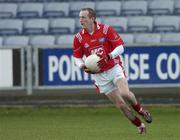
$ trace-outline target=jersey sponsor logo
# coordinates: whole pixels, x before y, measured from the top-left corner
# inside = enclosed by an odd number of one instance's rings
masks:
[[[102,36],[99,40],[100,43],[104,43],[105,42],[105,38],[103,37]]]
[[[92,48],[90,52],[92,53],[90,54],[96,54],[101,55],[105,54],[105,49],[104,51],[103,46],[97,46],[93,48]]]

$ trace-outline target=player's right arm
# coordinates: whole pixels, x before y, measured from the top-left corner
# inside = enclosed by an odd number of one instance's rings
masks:
[[[81,69],[86,72],[91,74],[95,74],[88,69],[87,68],[84,63],[83,59],[82,58],[84,54],[83,53],[83,49],[82,51],[81,45],[77,37],[75,35],[73,43],[73,56],[75,64],[76,65]]]
[[[91,72],[85,65],[83,60],[81,59],[83,58],[79,58],[73,57],[74,59],[75,65],[76,65],[81,69],[86,72],[90,74],[94,74],[94,72]]]

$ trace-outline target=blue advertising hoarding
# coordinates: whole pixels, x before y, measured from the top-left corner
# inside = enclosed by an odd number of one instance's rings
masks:
[[[125,53],[121,56],[124,62],[125,66],[126,74],[128,77],[130,85],[160,85],[158,86],[165,85],[180,85],[180,47],[166,46],[160,46],[156,47],[125,47]],[[42,49],[42,70],[43,68],[42,84],[46,86],[61,86],[92,85],[92,80],[91,76],[86,73],[82,72],[79,68],[75,66],[72,56],[72,49],[68,48],[66,49],[62,48],[50,49]]]

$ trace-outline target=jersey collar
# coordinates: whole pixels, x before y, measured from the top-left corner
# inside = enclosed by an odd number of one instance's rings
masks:
[[[100,29],[100,25],[95,21],[94,25],[95,23],[95,31]],[[85,29],[83,29],[82,32],[82,34],[85,34],[89,32]]]

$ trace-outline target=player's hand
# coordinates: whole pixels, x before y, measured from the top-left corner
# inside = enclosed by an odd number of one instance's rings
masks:
[[[98,66],[101,68],[105,67],[104,66],[105,64],[106,66],[106,64],[111,58],[110,54],[106,55],[103,55],[103,56],[96,54],[101,58],[98,62]]]
[[[91,71],[84,65],[80,68],[87,73],[91,74],[95,74],[96,73]]]

